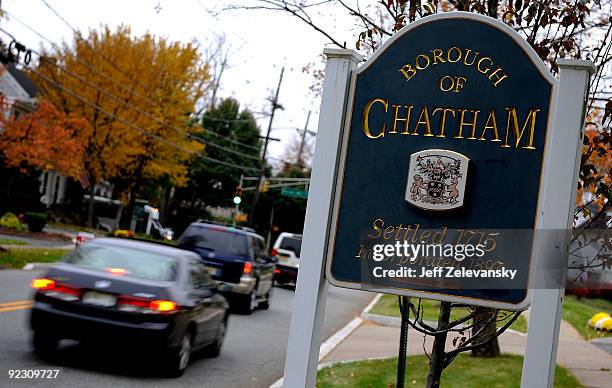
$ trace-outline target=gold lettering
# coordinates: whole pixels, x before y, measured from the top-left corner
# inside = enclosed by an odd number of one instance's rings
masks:
[[[481,65],[483,61],[487,61],[491,64],[489,65],[493,65],[493,61],[488,57],[484,57],[479,60],[477,65],[478,71],[482,73],[482,74],[486,74],[492,69],[489,67],[485,68],[487,69],[482,69]]]
[[[504,73],[503,72],[501,67],[498,67],[497,69],[490,74],[488,78],[492,81],[494,86],[497,87],[500,82],[509,77]],[[493,79],[492,79],[495,75],[497,79],[497,81],[493,82]],[[502,76],[497,75],[498,71],[499,72],[500,72],[504,75]]]
[[[500,147],[507,148],[511,147],[508,143],[508,137],[509,137],[511,121],[513,126],[513,130],[515,137],[515,148],[518,148],[521,139],[529,123],[529,136],[528,145],[521,148],[532,150],[536,149],[533,145],[535,126],[537,114],[540,110],[540,109],[531,108],[520,131],[519,130],[519,125],[516,108],[515,107],[507,108],[506,107],[507,115],[507,123],[505,141]]]
[[[438,48],[431,50],[431,52],[433,55],[433,65],[439,64],[438,63],[439,60],[441,62],[439,63],[444,63],[447,61],[442,58],[443,52],[443,50],[441,49],[436,49]]]
[[[452,113],[454,119],[456,110],[451,108],[437,108],[433,111],[432,115],[434,115],[438,112],[443,112],[441,113],[440,124],[440,129],[438,135],[435,136],[438,137],[444,138],[445,137],[444,130],[445,132],[446,115],[448,112]]]
[[[426,104],[422,109],[419,118],[418,122],[415,125],[414,131],[413,131],[412,135],[418,135],[419,124],[420,125],[425,125],[426,131],[427,132],[423,135],[426,136],[434,136],[431,132],[431,128],[430,123],[429,114]]]
[[[394,109],[394,113],[393,126],[392,130],[388,133],[397,133],[397,121],[404,121],[404,128],[401,134],[409,135],[408,126],[413,105],[405,106],[404,107],[406,110],[406,116],[403,118],[398,117],[399,115],[399,109],[403,105],[391,105]]]
[[[466,139],[476,139],[475,135],[478,113],[479,115],[480,110],[457,109],[457,111],[461,112],[458,133],[455,138],[459,139],[463,138],[462,130],[464,126],[468,126],[472,127],[471,136]],[[474,114],[472,122],[465,122],[465,113],[469,111]]]
[[[416,73],[417,71],[414,69],[413,69],[411,64],[405,64],[399,71],[404,75],[407,81],[411,79]]]
[[[449,75],[442,77],[439,82],[439,87],[441,91],[447,92],[453,89],[454,83],[453,79]],[[450,85],[447,87],[445,87],[445,80],[448,81],[450,81]],[[447,84],[449,83],[447,82],[446,82]]]
[[[362,124],[364,133],[368,138],[375,139],[380,137],[384,137],[384,135],[386,128],[386,123],[384,123],[380,133],[374,136],[371,132],[369,125],[369,114],[372,107],[375,103],[382,103],[387,113],[388,109],[388,101],[381,98],[377,98],[372,100],[367,103],[363,113],[363,120]]]
[[[453,63],[457,62],[461,59],[462,55],[462,54],[461,50],[457,47],[452,47],[448,50],[447,54],[447,58],[448,62]],[[452,58],[451,60],[451,54],[454,49],[458,54],[457,58],[453,60]]]
[[[427,68],[429,66],[430,62],[430,60],[428,56],[423,54],[421,54],[417,56],[415,61],[416,67],[418,70],[422,70]],[[421,58],[425,58],[426,60],[426,65],[422,66],[420,65],[419,60]]]
[[[368,238],[369,237],[374,239],[380,237],[382,233],[382,229],[384,226],[384,220],[378,218],[374,220],[372,226],[373,229],[378,232],[376,235],[368,234]],[[380,226],[377,225],[379,222]]]
[[[479,53],[480,52],[472,52],[474,53],[474,57],[472,61],[469,64],[468,62],[468,58],[470,54],[472,51],[471,49],[467,49],[465,54],[463,63],[467,66],[471,66],[474,64]]]
[[[486,140],[485,138],[485,134],[488,128],[493,130],[494,138],[490,141],[497,142],[501,141],[499,138],[499,134],[498,132],[496,120],[495,111],[492,109],[489,114],[484,127],[481,135],[478,139],[479,141],[482,140]]]

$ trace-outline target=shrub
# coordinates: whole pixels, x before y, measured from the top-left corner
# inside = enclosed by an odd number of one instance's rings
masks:
[[[30,212],[26,212],[24,216],[24,222],[28,225],[28,229],[32,232],[38,232],[42,231],[44,227],[47,222],[47,214],[45,213]]]
[[[18,231],[22,231],[24,228],[19,219],[16,215],[10,212],[5,213],[0,219],[0,227],[11,229]]]

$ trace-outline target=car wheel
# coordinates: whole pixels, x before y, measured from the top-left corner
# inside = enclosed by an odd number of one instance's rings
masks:
[[[34,332],[32,341],[33,347],[35,352],[42,356],[47,356],[53,353],[57,349],[58,339],[53,337],[48,334],[40,332]]]
[[[209,357],[215,357],[219,356],[226,334],[227,330],[227,321],[228,323],[227,317],[223,319],[220,325],[219,325],[215,342],[205,348],[204,354]]]
[[[181,340],[181,343],[179,349],[170,354],[167,367],[168,373],[171,377],[179,377],[183,374],[189,363],[191,355],[192,347],[192,337],[190,332],[186,331]]]
[[[257,286],[255,286],[251,293],[244,298],[241,309],[244,314],[249,315],[253,313],[258,306],[257,297]]]
[[[260,303],[259,306],[261,309],[265,310],[269,309],[271,303],[273,292],[273,287],[271,286],[267,294],[266,293],[266,297],[265,301]]]

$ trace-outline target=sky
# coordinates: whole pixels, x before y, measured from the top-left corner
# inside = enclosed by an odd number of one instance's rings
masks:
[[[279,103],[285,108],[276,112],[271,137],[281,138],[281,142],[270,142],[269,155],[279,158],[297,128],[304,128],[308,111],[313,110],[307,129],[317,131],[319,100],[309,89],[313,82],[312,75],[303,73],[302,67],[313,62],[322,67],[320,55],[328,41],[321,35],[305,24],[287,14],[256,10],[221,11],[228,1],[210,0],[46,0],[49,5],[72,26],[82,31],[96,29],[105,24],[112,26],[129,25],[136,36],[149,32],[172,40],[186,42],[197,41],[203,49],[212,44],[218,36],[225,35],[230,54],[229,67],[222,76],[219,97],[233,96],[244,106],[255,112],[270,112],[270,100],[277,85],[281,68],[286,67],[279,95]],[[0,21],[0,27],[14,35],[21,43],[33,48],[50,47],[48,43],[19,23],[17,19],[24,22],[48,39],[56,43],[72,40],[73,31],[40,0],[1,0],[2,8],[8,12],[8,16]],[[340,30],[340,26],[351,22],[342,13],[330,14],[320,16],[323,24],[336,31],[340,41],[348,41],[347,47],[351,47],[355,35],[346,28]],[[267,129],[269,117],[257,113],[258,123],[263,132]]]

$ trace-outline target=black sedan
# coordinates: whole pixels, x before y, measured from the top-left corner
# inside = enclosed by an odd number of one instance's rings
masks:
[[[36,290],[31,317],[34,350],[44,356],[53,353],[61,339],[72,339],[105,346],[130,348],[164,361],[164,366],[170,375],[180,376],[188,365],[191,353],[199,349],[211,356],[217,356],[221,349],[228,323],[228,303],[216,290],[216,286],[198,254],[162,245],[114,238],[97,238],[79,246],[48,272],[46,277],[32,280],[32,287]]]

